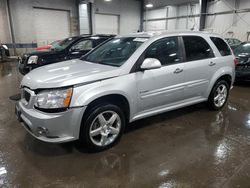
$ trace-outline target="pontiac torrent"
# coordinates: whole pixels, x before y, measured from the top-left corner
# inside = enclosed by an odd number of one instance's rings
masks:
[[[226,42],[219,35],[197,32],[175,32],[173,33],[141,33],[118,36],[93,50],[80,59],[65,61],[59,64],[52,64],[38,68],[25,75],[21,83],[22,98],[16,105],[16,113],[20,122],[31,135],[42,141],[56,143],[66,142],[80,139],[90,150],[99,151],[109,148],[118,142],[127,124],[136,120],[201,102],[207,102],[209,109],[220,110],[225,104],[234,81],[236,60]]]

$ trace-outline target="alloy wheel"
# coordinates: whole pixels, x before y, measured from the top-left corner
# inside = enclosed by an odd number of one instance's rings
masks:
[[[227,89],[227,87],[223,84],[222,84],[218,86],[215,93],[214,98],[214,105],[219,108],[223,106],[226,101],[228,92]]]
[[[104,111],[96,116],[96,117],[91,124],[89,134],[91,140],[95,145],[100,146],[106,146],[114,142],[118,136],[121,130],[121,119],[119,115],[116,112],[112,111]]]

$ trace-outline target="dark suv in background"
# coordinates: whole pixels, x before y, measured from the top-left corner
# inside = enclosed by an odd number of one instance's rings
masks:
[[[67,39],[62,40],[51,48],[46,51],[37,51],[29,53],[24,54],[20,59],[19,57],[19,69],[20,73],[24,75],[28,73],[30,71],[38,67],[40,67],[49,64],[67,60],[71,59],[75,59],[79,58],[100,44],[114,37],[114,35],[96,35],[92,36],[88,35],[89,36],[85,35],[84,36],[80,36],[65,38]]]
[[[234,49],[234,55],[237,57],[238,63],[236,67],[236,81],[250,81],[250,42],[243,42],[243,43],[238,46],[238,47]]]
[[[228,43],[231,48],[231,49],[235,49],[236,48],[242,43],[239,39],[233,38],[225,38],[225,39]]]

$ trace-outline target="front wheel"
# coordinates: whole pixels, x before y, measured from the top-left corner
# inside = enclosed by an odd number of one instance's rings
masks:
[[[210,94],[208,101],[208,105],[210,109],[214,110],[218,110],[222,108],[226,103],[228,98],[229,90],[229,84],[224,80],[219,80],[214,86]]]
[[[101,151],[109,148],[116,144],[119,140],[120,139],[124,129],[125,125],[125,117],[123,112],[118,106],[111,104],[102,104],[104,105],[99,105],[91,109],[89,114],[87,115],[86,120],[85,122],[83,119],[83,123],[80,135],[80,138],[84,143],[87,147],[89,149],[93,151]]]

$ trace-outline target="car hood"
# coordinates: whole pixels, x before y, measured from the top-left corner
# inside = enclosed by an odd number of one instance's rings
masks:
[[[35,51],[28,53],[27,53],[23,55],[29,57],[33,55],[37,55],[39,57],[50,55],[54,55],[59,53],[61,51],[49,50],[51,49],[48,49],[40,51]]]
[[[92,82],[110,78],[115,77],[119,75],[120,69],[116,67],[83,61],[78,59],[74,60],[71,60],[53,64],[45,66],[35,69],[23,77],[21,84],[21,86],[25,86],[31,89],[54,88],[62,87],[79,84],[84,84]]]

